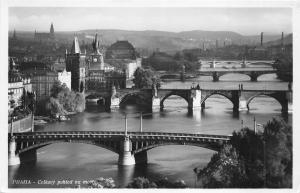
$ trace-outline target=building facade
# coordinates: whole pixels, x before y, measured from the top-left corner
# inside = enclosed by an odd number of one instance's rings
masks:
[[[75,35],[71,49],[69,53],[66,49],[66,56],[65,54],[66,60],[66,70],[67,72],[71,72],[71,89],[78,92],[83,92],[85,89],[86,68],[86,54],[81,53],[80,46],[77,38]]]
[[[108,48],[105,55],[105,62],[123,71],[125,71],[126,75],[126,79],[132,79],[135,71],[138,67],[141,67],[141,58],[138,57],[138,54],[135,49],[133,45],[127,41],[117,41]]]
[[[86,82],[86,89],[89,90],[98,90],[110,88],[112,84],[113,85],[117,86],[119,88],[126,88],[126,77],[124,72],[115,71],[115,69],[113,66],[104,63],[103,55],[100,50],[100,42],[98,38],[98,35],[96,34],[94,39],[92,43],[93,52],[87,56],[88,60]]]

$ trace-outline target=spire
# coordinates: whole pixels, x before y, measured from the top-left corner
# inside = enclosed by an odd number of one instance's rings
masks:
[[[51,21],[50,34],[54,34],[54,30],[53,23]]]
[[[93,39],[92,45],[94,53],[96,53],[100,54],[100,50],[99,52],[100,46],[100,42],[98,38],[98,34],[96,32],[95,36],[94,41]]]
[[[16,34],[16,30],[14,29],[13,35],[13,39],[16,39],[17,38]]]
[[[284,32],[282,32],[281,39],[281,47],[285,46],[284,45]]]
[[[77,53],[76,54],[80,53],[79,54],[81,53],[79,44],[77,36],[75,36],[73,42],[71,49],[71,53],[73,54]]]

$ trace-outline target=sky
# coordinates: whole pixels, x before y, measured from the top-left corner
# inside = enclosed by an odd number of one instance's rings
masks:
[[[169,8],[163,7],[151,7],[146,8],[136,7],[121,7],[123,8],[114,7],[98,8],[87,7],[9,7],[9,31],[14,29],[21,31],[49,31],[51,22],[53,22],[55,31],[74,31],[88,29],[111,29],[134,30],[153,30],[177,32],[195,30],[222,31],[233,31],[245,35],[256,35],[262,32],[273,34],[278,34],[282,32],[288,33],[292,33],[292,9],[288,8],[220,8],[171,7]]]

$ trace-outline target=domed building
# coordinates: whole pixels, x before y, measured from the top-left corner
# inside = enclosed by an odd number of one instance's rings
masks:
[[[135,71],[138,67],[141,67],[141,58],[138,57],[138,54],[132,44],[126,40],[122,40],[124,41],[118,41],[114,43],[106,50],[105,57],[105,63],[107,63],[119,70],[127,72],[126,73],[126,79],[130,79],[133,78],[133,75]]]
[[[132,44],[125,40],[126,41],[118,41],[113,44],[107,49],[106,54],[106,59],[136,59],[136,53],[135,49]]]

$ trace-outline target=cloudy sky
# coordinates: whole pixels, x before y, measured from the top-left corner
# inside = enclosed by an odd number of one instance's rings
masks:
[[[277,34],[283,32],[288,33],[292,32],[292,10],[288,8],[161,8],[126,8],[128,7],[119,8],[115,7],[111,8],[90,8],[86,7],[82,8],[72,7],[73,8],[33,7],[13,7],[9,9],[9,30],[35,31],[35,29],[39,31],[49,31],[50,24],[53,22],[55,31],[73,31],[85,29],[113,29],[136,30],[150,30],[171,31],[176,32],[194,30],[233,31],[246,35],[253,35],[262,32],[273,34]]]

